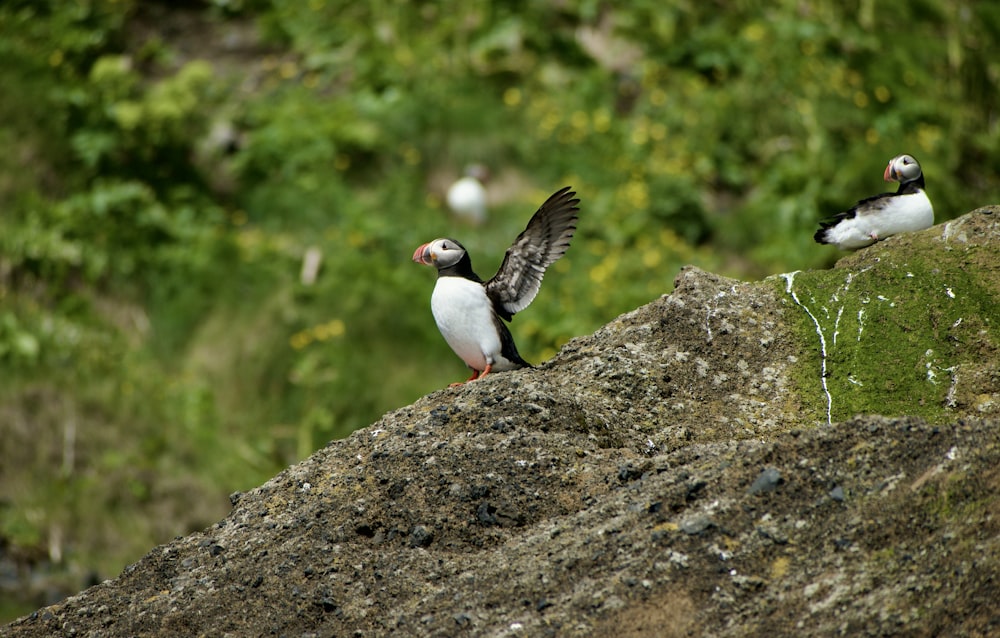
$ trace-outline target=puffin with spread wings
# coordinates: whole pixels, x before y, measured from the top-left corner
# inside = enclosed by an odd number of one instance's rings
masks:
[[[418,247],[412,256],[413,262],[437,267],[438,277],[431,299],[432,312],[438,327],[447,343],[472,371],[469,381],[482,377],[491,372],[512,370],[532,366],[520,356],[504,320],[511,321],[514,314],[526,308],[536,296],[546,269],[566,252],[576,228],[579,199],[569,186],[552,194],[531,218],[525,229],[508,249],[497,273],[486,282],[473,271],[471,260],[465,248],[455,239],[439,238]]]

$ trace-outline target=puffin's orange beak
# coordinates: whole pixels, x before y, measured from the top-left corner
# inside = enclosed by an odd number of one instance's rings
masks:
[[[884,181],[888,182],[896,180],[896,176],[891,160],[885,169],[884,176]]]
[[[427,265],[433,265],[429,244],[423,244],[417,248],[413,254],[412,259],[413,262]]]

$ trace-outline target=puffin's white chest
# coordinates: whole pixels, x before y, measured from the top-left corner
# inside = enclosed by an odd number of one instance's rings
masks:
[[[487,363],[495,365],[507,361],[500,356],[501,348],[500,337],[494,323],[494,314],[491,303],[482,284],[460,277],[438,277],[431,299],[432,312],[438,327],[448,344],[469,367],[482,372]]]
[[[933,207],[925,192],[921,190],[915,193],[893,197],[885,207],[874,211],[859,211],[855,217],[844,220],[828,230],[827,235],[828,243],[832,243],[843,249],[852,249],[871,245],[876,239],[884,239],[895,234],[926,229],[933,225]]]

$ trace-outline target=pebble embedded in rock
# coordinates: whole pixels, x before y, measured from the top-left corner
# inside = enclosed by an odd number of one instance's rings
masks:
[[[752,495],[772,492],[784,481],[779,471],[773,468],[766,468],[754,481],[747,492]]]
[[[713,521],[708,516],[702,515],[698,515],[680,522],[679,529],[686,534],[691,535],[696,535],[715,525]]]
[[[496,513],[497,509],[486,501],[480,504],[477,510],[477,517],[480,522],[486,525],[495,525],[499,523]]]
[[[687,485],[685,499],[688,502],[696,500],[704,488],[709,484],[703,480],[696,480]]]
[[[786,545],[789,541],[788,536],[775,527],[762,526],[757,528],[758,534],[763,538],[770,540],[779,545]]]
[[[644,469],[640,467],[636,467],[631,463],[627,463],[619,466],[618,471],[618,479],[622,482],[628,482],[641,478],[644,472]]]
[[[450,419],[448,409],[444,406],[437,406],[430,411],[430,417],[431,425],[436,426],[442,426],[447,424]]]
[[[413,527],[410,533],[408,542],[410,547],[426,547],[430,545],[434,537],[433,532],[423,525],[418,525]]]
[[[328,597],[324,597],[319,600],[319,605],[325,613],[330,613],[338,610],[338,606],[335,601]]]

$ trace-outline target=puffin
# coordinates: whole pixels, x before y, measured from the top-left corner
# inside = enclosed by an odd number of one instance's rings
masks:
[[[489,178],[489,171],[483,164],[473,164],[465,168],[464,176],[453,183],[449,188],[446,195],[447,204],[455,216],[474,225],[481,225],[487,218],[487,197],[485,185]]]
[[[513,370],[532,366],[519,354],[506,322],[530,304],[538,292],[546,269],[565,254],[576,229],[580,201],[571,187],[564,187],[549,197],[533,215],[525,228],[507,250],[499,270],[491,279],[484,281],[474,272],[469,254],[457,239],[439,238],[419,246],[413,253],[412,260],[419,264],[437,267],[438,276],[431,298],[431,309],[436,323],[446,342],[471,370],[472,374],[466,381],[450,384],[454,386],[483,377],[492,372]]]
[[[920,165],[912,155],[902,154],[890,159],[883,176],[885,181],[895,181],[900,184],[896,193],[884,193],[860,200],[850,209],[820,222],[821,227],[814,235],[815,241],[821,244],[833,244],[843,251],[862,248],[895,234],[926,229],[933,225],[934,217],[932,205],[925,191],[925,181]]]

